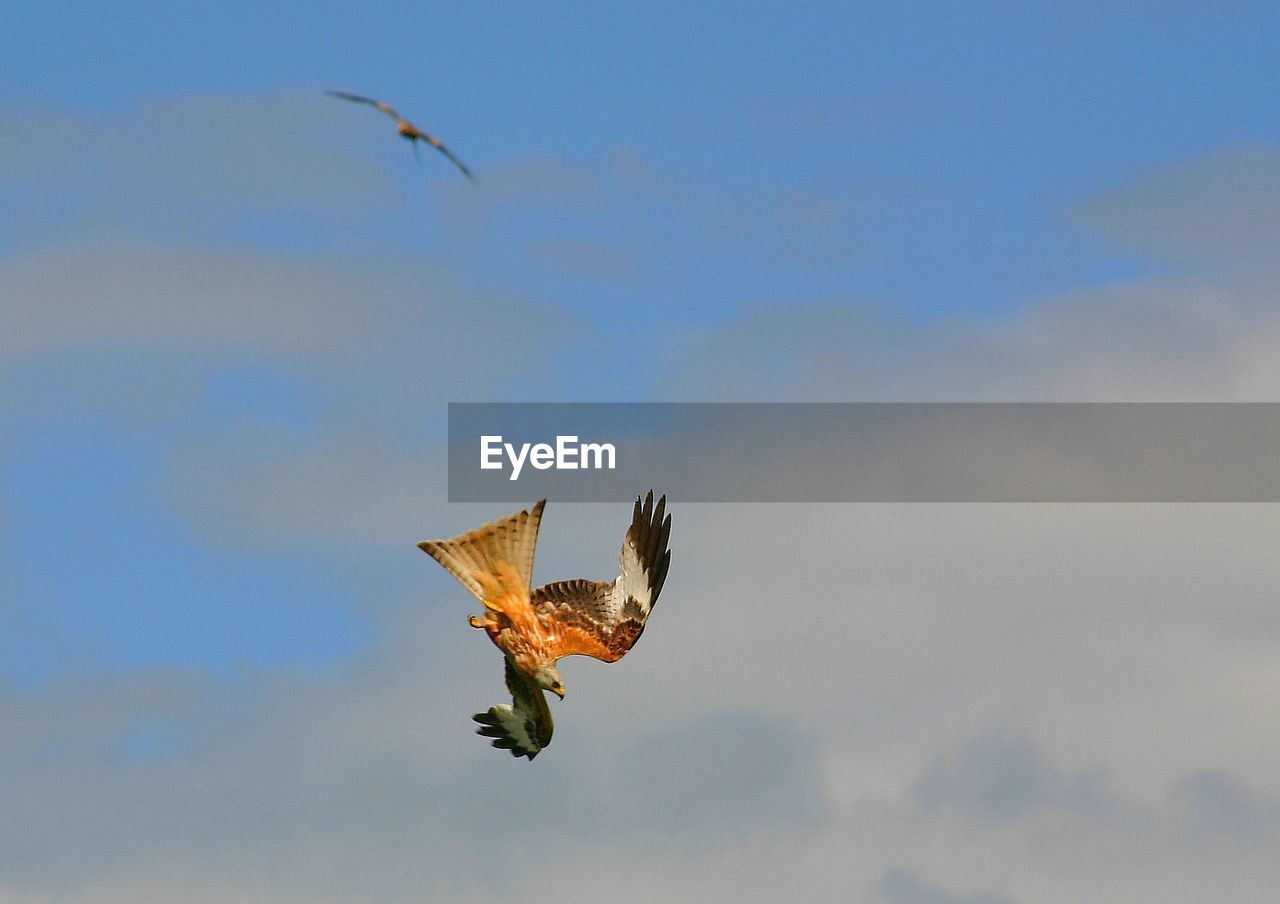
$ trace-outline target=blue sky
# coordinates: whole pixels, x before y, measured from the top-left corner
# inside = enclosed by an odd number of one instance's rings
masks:
[[[1154,166],[1235,144],[1272,140],[1280,127],[1268,98],[1279,75],[1271,41],[1280,15],[1266,4],[1219,6],[1211,16],[1166,4],[983,5],[889,4],[750,5],[734,16],[718,5],[511,4],[486,10],[420,4],[289,8],[264,16],[253,6],[163,5],[112,10],[101,6],[28,8],[0,39],[11,74],[0,101],[18,109],[53,109],[72,114],[125,113],[148,101],[184,95],[245,95],[333,86],[392,97],[404,111],[436,129],[480,169],[527,155],[597,166],[621,149],[633,150],[692,194],[727,205],[760,203],[760,195],[808,192],[837,207],[831,227],[845,257],[830,267],[744,270],[740,249],[671,241],[658,250],[646,228],[665,228],[638,211],[593,221],[590,230],[643,250],[665,279],[636,288],[637,299],[651,305],[676,296],[685,316],[724,314],[746,295],[862,293],[920,315],[981,312],[1093,279],[1134,272],[1134,263],[1063,221],[1072,205]],[[414,253],[441,240],[431,221],[394,211],[381,224],[362,223],[378,240]],[[494,253],[485,273],[562,297],[589,313],[600,299],[548,279],[532,284],[518,263]],[[513,244],[556,228],[547,214],[506,217],[494,227]],[[330,247],[341,239],[282,222],[273,238],[289,247]],[[320,136],[294,135],[299,156]],[[93,144],[91,135],[66,135],[69,145]],[[254,223],[252,233],[276,232],[269,223]]]
[[[58,146],[34,152],[74,166],[8,178],[5,238],[11,252],[124,237],[188,246],[331,254],[444,259],[464,280],[503,285],[562,307],[613,342],[651,324],[682,334],[720,324],[751,303],[858,297],[889,317],[982,319],[1072,288],[1168,266],[1117,248],[1071,220],[1073,208],[1147,170],[1225,147],[1276,140],[1280,116],[1270,98],[1279,73],[1271,39],[1280,14],[1266,6],[1225,8],[1208,18],[1155,5],[991,6],[916,4],[717,7],[544,4],[479,8],[386,4],[279,9],[268,16],[252,5],[30,6],[9,20],[0,48],[13,75],[0,90],[0,103],[19,116],[51,113],[69,117]],[[91,423],[38,428],[42,418],[21,406],[7,417],[14,445],[6,469],[11,559],[30,605],[66,645],[38,671],[66,668],[88,648],[110,665],[170,660],[223,670],[242,660],[264,664],[342,658],[368,637],[349,601],[322,579],[297,580],[306,564],[213,554],[172,522],[147,480],[158,468],[155,426],[133,431]],[[306,210],[305,185],[262,207],[201,188],[203,159],[166,161],[175,170],[156,197],[142,184],[101,187],[103,127],[155,103],[182,108],[185,96],[250,107],[283,91],[296,106],[313,101],[315,118],[300,129],[280,118],[280,158],[305,160],[330,138],[314,124],[350,126],[336,138],[385,195]],[[478,234],[442,225],[437,205],[476,204],[441,160],[418,167],[376,113],[304,93],[324,86],[374,94],[441,135],[481,174],[526,158],[651,180],[647,193],[614,180],[556,198],[554,189],[493,203]],[[193,430],[254,416],[303,426],[324,403],[321,388],[252,361],[213,364],[196,410],[183,414]],[[641,380],[598,373],[590,361],[569,361],[552,382],[563,398],[652,398]],[[215,141],[201,132],[218,119],[160,113],[133,131],[145,143],[148,129],[184,131],[166,155]],[[91,559],[70,570],[62,551],[83,524],[117,525]],[[30,642],[19,642],[6,670],[31,678]],[[529,248],[561,255],[539,268]],[[56,388],[29,407],[52,406]]]
[[[679,337],[723,323],[751,303],[858,298],[889,318],[980,320],[1082,285],[1158,271],[1174,265],[1128,252],[1072,220],[1074,208],[1147,170],[1225,147],[1273,142],[1280,133],[1273,41],[1280,14],[1265,5],[1222,7],[1211,18],[1158,5],[986,6],[920,4],[703,6],[595,4],[310,6],[263,12],[254,5],[30,5],[9,19],[0,47],[10,69],[0,101],[15,116],[67,116],[54,147],[26,151],[60,164],[8,175],[3,246],[18,254],[78,241],[134,240],[199,248],[444,260],[461,281],[504,286],[562,308],[608,342],[657,326]],[[7,414],[7,548],[26,603],[58,638],[39,672],[50,674],[92,649],[107,665],[170,660],[223,670],[242,659],[263,664],[342,658],[368,637],[349,601],[301,563],[212,554],[174,523],[147,478],[160,468],[157,429],[93,423],[42,425],[57,397],[56,362],[15,373],[27,390],[49,380],[56,386]],[[219,119],[168,114],[203,101],[213,113],[281,95],[315,110],[302,129],[282,115],[278,165],[314,156],[340,122],[347,165],[367,168],[379,195],[307,203],[305,184],[262,206],[202,187],[208,158],[166,160],[173,171],[150,196],[143,171],[123,172],[138,183],[103,187],[105,130],[152,104],[168,105],[131,133],[181,131],[166,156],[216,141],[201,132]],[[233,356],[211,365],[196,408],[160,431],[216,431],[225,422],[254,416],[303,428],[325,406],[324,387]],[[417,167],[377,114],[307,93],[330,86],[380,96],[443,137],[480,173],[479,203],[438,159]],[[615,175],[600,187],[568,173],[562,198],[555,187],[483,205],[492,171],[527,159]],[[655,398],[643,381],[570,359],[546,388],[566,398]],[[104,544],[70,570],[65,550],[81,524],[115,525]],[[440,210],[470,204],[479,231],[442,224]],[[3,659],[10,674],[32,677],[31,640]],[[240,608],[276,614],[247,619]]]
[[[90,710],[86,759],[65,774],[33,752],[51,782],[126,775],[118,754],[227,776],[253,773],[238,750],[284,751],[331,738],[327,701],[345,715],[392,712],[405,723],[493,657],[465,631],[461,594],[413,546],[501,513],[445,503],[441,434],[448,400],[1271,398],[1280,129],[1280,9],[1273,4],[851,4],[392,3],[282,5],[26,3],[7,11],[0,42],[0,418],[0,710],[37,737],[69,738]],[[703,699],[655,674],[654,696],[693,722],[655,722],[656,703],[636,716],[635,736],[578,737],[579,749],[640,754],[648,737],[694,752],[702,716],[729,738],[799,734],[783,759],[802,774],[848,754],[818,743],[832,714],[788,706],[753,684],[764,722],[687,703]],[[927,744],[1009,746],[1066,801],[1098,760],[1113,769],[1098,795],[1138,810],[1133,749],[1054,747],[1069,723],[1004,725],[1009,711],[1062,701],[1049,686],[1042,695],[965,711],[975,742],[933,723]],[[1008,524],[993,513],[990,532],[1053,572],[1052,547],[1115,563],[1087,539],[1095,529],[1175,572],[1205,538],[1195,530],[1155,542],[1144,516]],[[540,578],[616,556],[616,511],[564,506],[540,551]],[[1025,588],[987,586],[1020,562],[988,559],[982,530],[925,528],[940,568],[976,607]],[[381,97],[446,142],[479,176],[474,187],[433,153],[418,163],[379,113],[323,97],[329,87]],[[1253,604],[1271,584],[1264,541],[1236,555],[1226,514],[1208,571],[1239,582],[1240,624],[1270,622]],[[879,865],[883,900],[1006,900],[971,882],[949,897],[937,875],[901,857]],[[452,814],[448,781],[473,779],[464,712],[455,747],[396,736],[433,765],[424,795]],[[851,531],[888,561],[917,542],[912,531],[831,513],[819,543]],[[734,573],[719,551],[728,513],[680,513],[702,545],[680,555]],[[1271,779],[1253,758],[1179,758],[1183,773],[1222,768],[1264,787]],[[1272,685],[1253,642],[1214,687]],[[674,568],[667,595],[712,601],[718,586],[696,568]],[[760,824],[803,836],[839,799]],[[866,560],[876,592],[905,606],[953,587],[901,592]],[[915,669],[897,699],[947,684],[903,649]],[[760,512],[740,515],[770,548],[791,542]],[[844,546],[818,552],[801,548],[834,575],[845,574]],[[33,863],[16,857],[4,865],[59,899]],[[403,755],[391,743],[346,757],[382,765]],[[1077,600],[1026,619],[1047,632]],[[1012,652],[1009,688],[1036,671]],[[224,747],[192,725],[225,727]],[[860,762],[868,788],[888,775]],[[889,691],[862,718],[893,710]],[[1170,791],[1162,815],[1191,805]],[[1270,738],[1234,725],[1220,736]],[[805,512],[778,512],[778,524],[799,524]],[[692,642],[673,630],[668,656]]]

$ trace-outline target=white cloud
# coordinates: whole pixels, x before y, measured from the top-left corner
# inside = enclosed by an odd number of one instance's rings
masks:
[[[1280,244],[1280,223],[1275,215],[1280,208],[1280,150],[1265,145],[1223,150],[1173,164],[1142,177],[1118,191],[1080,206],[1074,215],[1081,223],[1102,231],[1116,241],[1179,265],[1203,266],[1228,272],[1279,273],[1275,250]]]
[[[216,436],[193,431],[168,448],[170,499],[213,544],[314,545],[364,587],[382,642],[340,674],[252,673],[231,690],[190,674],[74,675],[49,688],[0,692],[3,784],[14,791],[0,818],[0,899],[65,901],[561,900],[567,892],[619,901],[846,899],[873,903],[1268,901],[1274,889],[1280,646],[1274,543],[1280,515],[1269,506],[674,506],[673,571],[637,651],[616,665],[569,661],[554,745],[534,763],[514,762],[470,734],[469,714],[502,698],[499,656],[464,620],[472,601],[412,545],[426,534],[447,535],[496,514],[490,507],[443,507],[440,448],[415,418],[462,392],[477,397],[555,384],[540,350],[578,327],[520,298],[476,290],[440,268],[316,262],[280,256],[101,247],[52,250],[5,262],[0,288],[14,308],[0,351],[12,365],[55,369],[58,356],[105,348],[182,371],[196,361],[264,361],[335,399],[312,432],[250,420]],[[672,369],[670,394],[698,398],[1266,398],[1276,390],[1280,335],[1263,286],[1203,278],[1083,289],[995,323],[915,325],[847,306],[761,306],[707,337]],[[537,577],[606,576],[627,515],[619,506],[551,506]],[[154,751],[130,741],[158,725],[169,740]]]

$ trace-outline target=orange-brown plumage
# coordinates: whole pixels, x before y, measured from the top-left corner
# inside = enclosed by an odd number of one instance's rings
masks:
[[[478,620],[494,644],[514,661],[515,666],[524,674],[533,675],[545,664],[555,662],[549,655],[551,643],[544,626],[531,605],[529,587],[522,582],[514,567],[508,562],[499,562],[493,574],[478,572],[477,578],[484,594],[482,601],[487,612]]]
[[[502,704],[474,717],[483,725],[479,732],[494,739],[494,745],[531,759],[551,741],[551,715],[541,691],[550,690],[563,698],[564,690],[555,663],[568,655],[586,655],[609,663],[620,659],[638,640],[663,584],[669,564],[670,515],[665,515],[665,496],[655,504],[651,491],[642,505],[638,497],[620,555],[621,573],[612,583],[578,579],[549,584],[531,591],[533,556],[545,501],[452,539],[418,544],[482,602],[485,613],[471,616],[470,625],[484,630],[506,659],[507,684],[514,700],[511,706]]]

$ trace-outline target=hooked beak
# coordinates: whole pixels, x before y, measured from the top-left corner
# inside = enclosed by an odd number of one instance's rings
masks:
[[[550,689],[556,694],[562,701],[565,696],[565,692],[562,686],[557,686]]]

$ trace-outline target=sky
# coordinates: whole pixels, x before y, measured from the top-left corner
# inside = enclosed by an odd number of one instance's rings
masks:
[[[448,401],[1274,401],[1280,389],[1280,122],[1274,5],[1064,4],[373,4],[361,5],[23,4],[6,15],[0,107],[0,587],[0,901],[230,901],[851,900],[881,904],[1270,900],[1280,828],[1280,625],[1273,551],[1280,513],[1266,505],[683,505],[673,499],[673,569],[644,641],[620,664],[567,661],[555,743],[533,763],[514,763],[471,736],[469,714],[501,700],[498,654],[466,627],[470,598],[413,546],[507,513],[445,501],[444,421]],[[534,579],[608,576],[628,511],[550,502]],[[418,162],[377,112],[325,98],[325,88],[375,95],[443,139],[478,175],[473,186],[434,153]]]

